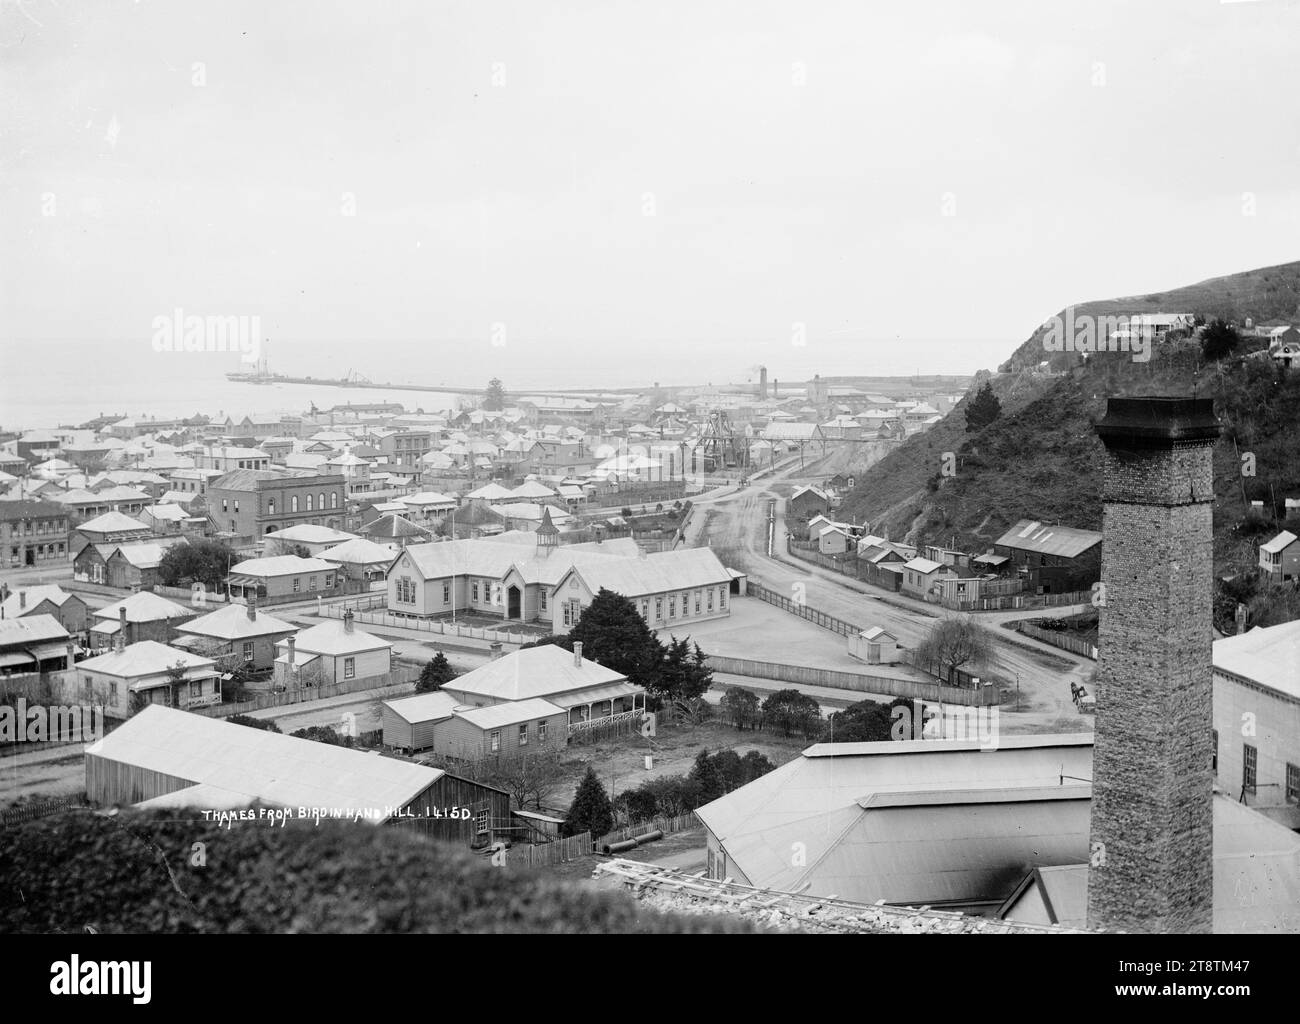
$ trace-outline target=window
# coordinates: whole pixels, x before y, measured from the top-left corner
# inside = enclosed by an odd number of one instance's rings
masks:
[[[1217,772],[1218,750],[1218,746],[1219,738],[1217,730],[1212,730],[1212,771]]]
[[[274,498],[270,498],[268,501],[268,514],[273,516],[276,512],[276,503]]]
[[[1247,744],[1243,746],[1243,790],[1252,794],[1256,792],[1256,777],[1257,751],[1254,746]]]
[[[539,744],[545,744],[547,739],[547,722],[544,720],[537,722],[537,736]]]
[[[578,589],[578,581],[576,576],[571,576],[569,584],[570,589]]]
[[[224,498],[222,500],[222,512],[225,513],[229,512],[228,505],[228,500]]]
[[[338,492],[332,492],[330,496],[330,509],[337,509],[338,505]]]
[[[539,591],[539,607],[540,611],[544,612],[548,610],[548,588],[542,587]]]
[[[1300,765],[1287,763],[1285,767],[1285,798],[1287,803],[1300,803]]]
[[[196,680],[191,682],[190,687],[190,698],[197,698],[201,696],[202,692],[202,680]]]
[[[306,511],[314,511],[314,496],[309,493],[306,496]]]
[[[250,641],[247,641],[242,644],[243,661],[248,662],[252,662],[254,659],[254,642]]]
[[[563,624],[567,627],[573,625],[571,618],[571,602],[566,601],[563,605]]]
[[[522,747],[527,745],[528,741],[528,724],[526,723],[519,726],[518,735],[518,745]]]
[[[724,610],[727,606],[727,588],[724,586],[719,588],[719,608]]]
[[[239,499],[235,499],[233,503],[233,508],[235,513],[238,514],[240,511]]]
[[[669,618],[674,618],[676,615],[677,599],[675,594],[669,596],[669,606],[668,604],[669,612]]]
[[[320,510],[324,510],[326,506],[325,497],[325,493],[320,491],[319,496],[319,503],[318,507]]]
[[[663,617],[663,601],[662,597],[656,597],[655,602],[655,616],[656,620],[661,620]]]
[[[478,603],[479,597],[479,584],[477,580],[471,580],[471,600]]]
[[[702,600],[700,591],[696,591],[694,595],[694,610],[697,615],[701,613],[701,608]]]
[[[714,608],[714,591],[710,588],[707,592],[707,611],[712,612]]]
[[[291,511],[295,513],[299,511],[299,498],[296,494],[291,497]]]
[[[348,657],[344,659],[344,679],[350,679],[355,678],[355,657]]]
[[[118,685],[116,681],[111,681],[109,685],[109,694],[110,702],[116,704],[118,697]]]
[[[317,589],[317,579],[315,575],[309,576],[309,590],[313,591]]]
[[[450,594],[451,590],[449,582],[443,582],[443,602],[445,604],[450,602]]]
[[[500,751],[500,745],[501,735],[500,731],[492,731],[489,737],[490,747],[490,751],[494,753]]]
[[[475,821],[475,830],[476,834],[486,834],[489,830],[489,813],[487,809],[483,809],[475,812],[474,823]]]
[[[409,576],[404,576],[397,579],[396,596],[397,603],[411,604],[415,603],[415,585]]]
[[[324,581],[323,586],[327,589],[331,589],[334,585],[334,578],[332,574],[328,574],[324,577]]]
[[[300,592],[300,585],[301,581],[299,577],[294,577],[293,579],[292,588],[293,592]]]
[[[649,620],[649,601],[644,599],[640,601],[640,609],[643,619]]]

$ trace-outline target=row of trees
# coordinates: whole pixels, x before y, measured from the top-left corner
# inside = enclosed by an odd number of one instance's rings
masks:
[[[737,729],[766,729],[816,742],[875,742],[919,738],[915,733],[921,718],[913,713],[915,709],[912,698],[899,697],[887,703],[865,699],[824,718],[816,699],[793,689],[774,692],[762,701],[752,692],[739,687],[730,687],[720,702],[720,716]],[[911,729],[897,730],[894,725],[903,718],[895,711],[899,708],[907,709],[906,723],[913,723]]]
[[[688,813],[772,771],[774,766],[769,759],[758,751],[750,751],[743,756],[728,748],[711,755],[707,749],[700,749],[688,774],[664,776],[648,780],[636,788],[623,791],[612,801],[594,769],[588,767],[576,790],[563,830],[565,837],[589,832],[594,839],[613,831],[620,814],[628,823],[644,821],[660,816],[674,817]]]

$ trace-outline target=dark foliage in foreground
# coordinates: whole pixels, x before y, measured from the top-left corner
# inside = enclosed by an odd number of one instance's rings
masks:
[[[488,859],[385,826],[341,820],[279,824],[237,821],[231,829],[198,819],[178,821],[175,810],[155,815],[129,811],[110,819],[87,812],[71,812],[0,830],[0,932],[84,934],[88,926],[101,933],[432,933],[615,933],[634,932],[683,933],[755,931],[738,920],[660,915],[643,908],[626,895],[548,880],[544,874],[490,866]]]

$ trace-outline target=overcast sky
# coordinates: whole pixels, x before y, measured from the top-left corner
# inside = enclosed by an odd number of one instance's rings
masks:
[[[356,345],[355,365],[389,365],[419,342],[476,370],[495,361],[600,376],[592,365],[653,351],[683,381],[703,352],[767,362],[783,373],[969,371],[1001,361],[1045,317],[1070,302],[1160,289],[1300,257],[1300,4],[1293,0],[1151,2],[718,2],[423,2],[4,0],[0,5],[0,334],[5,344],[69,338],[142,343],[159,313],[257,314],[284,356],[313,342]],[[493,351],[493,324],[508,341]]]

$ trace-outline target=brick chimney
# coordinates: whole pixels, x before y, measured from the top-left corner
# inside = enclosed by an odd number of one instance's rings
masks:
[[[295,654],[296,640],[295,636],[291,635],[287,637],[287,649],[286,660],[288,668],[292,671],[295,661]]]
[[[1091,842],[1087,918],[1090,927],[1157,933],[1209,933],[1212,923],[1212,593],[1213,445],[1220,434],[1211,399],[1110,398],[1106,417],[1095,427],[1104,445],[1102,589],[1091,820]]]
[[[494,641],[489,644],[490,654],[490,660],[496,660],[502,657],[502,643],[499,641]]]
[[[26,591],[19,591],[19,605],[20,611],[25,610],[27,602],[27,595]]]
[[[581,668],[583,661],[582,653],[583,649],[583,642],[575,642],[573,651],[575,667]]]
[[[249,621],[256,621],[257,600],[255,595],[249,597],[246,602],[246,613]]]
[[[119,629],[117,637],[118,649],[120,650],[125,647],[128,627],[127,618],[127,612],[124,606],[119,608]]]
[[[350,608],[345,611],[342,621],[345,634],[346,633],[352,633],[354,628],[354,617],[353,612]]]

